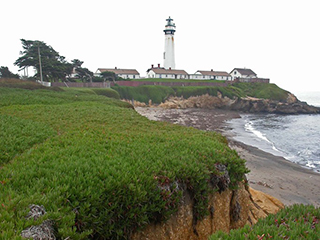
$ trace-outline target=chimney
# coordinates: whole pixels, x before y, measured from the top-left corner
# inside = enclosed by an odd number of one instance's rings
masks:
[[[153,63],[151,66],[152,70],[154,67]]]
[[[211,69],[211,73],[213,70],[214,69]]]
[[[171,70],[171,67],[169,67],[169,70]]]
[[[158,68],[160,68],[160,64],[158,64]]]
[[[114,68],[117,69],[117,67]]]

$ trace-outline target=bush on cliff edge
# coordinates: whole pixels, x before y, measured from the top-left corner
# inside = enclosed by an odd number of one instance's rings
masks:
[[[286,101],[288,96],[289,92],[280,88],[275,84],[263,83],[235,83],[233,86],[238,89],[242,91],[244,96],[248,96],[258,98],[268,99],[280,101]]]
[[[112,89],[108,88],[92,88],[93,91],[98,95],[102,95],[107,97],[116,99],[120,99],[120,96],[118,92]]]
[[[158,104],[162,102],[168,98],[169,96],[173,96],[174,95],[174,91],[171,87],[161,86],[144,85],[137,87],[117,86],[111,87],[115,90],[120,94],[120,98],[130,100],[134,99],[134,100],[148,104],[149,100],[150,100],[154,103]]]

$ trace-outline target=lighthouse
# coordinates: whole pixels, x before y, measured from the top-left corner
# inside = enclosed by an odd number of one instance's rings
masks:
[[[175,62],[174,43],[174,34],[176,30],[175,29],[176,27],[174,23],[173,24],[173,20],[169,15],[169,18],[165,20],[168,22],[166,23],[164,31],[165,35],[165,43],[164,56],[163,54],[164,60],[164,68],[167,69],[175,69]]]

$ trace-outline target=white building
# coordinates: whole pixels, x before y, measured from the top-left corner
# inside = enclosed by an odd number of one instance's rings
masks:
[[[235,68],[230,72],[230,76],[231,75],[233,79],[240,78],[257,78],[257,74],[250,69],[242,68]]]
[[[152,66],[151,68],[147,70],[147,78],[157,78],[176,79],[188,79],[189,77],[188,73],[187,72],[183,70],[171,69],[172,68],[167,69],[160,67],[159,63],[158,65],[159,66],[155,68],[152,64]]]
[[[251,82],[251,83],[255,82],[266,83],[270,83],[270,79],[268,78],[261,78],[257,77],[257,74],[250,69],[242,68],[234,68],[230,73],[230,74],[233,78],[234,81],[243,82]]]
[[[120,69],[116,67],[114,69],[110,68],[98,68],[94,75],[96,76],[100,76],[101,73],[106,71],[113,72],[115,73],[117,77],[120,77],[124,79],[138,79],[140,78],[140,74],[139,73],[136,69]]]
[[[211,71],[198,70],[198,71],[193,74],[190,74],[189,78],[191,79],[200,80],[232,80],[232,76],[228,73],[223,71],[213,71],[211,68]]]
[[[169,17],[170,18],[166,19],[167,23],[165,26],[165,31],[164,29],[165,35],[165,46],[163,58],[164,58],[164,68],[167,69],[172,68],[170,69],[175,69],[175,60],[174,41],[174,34],[176,30],[175,29],[176,26],[175,25],[172,21],[174,20]]]

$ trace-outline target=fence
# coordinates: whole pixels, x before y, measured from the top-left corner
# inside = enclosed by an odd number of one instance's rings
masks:
[[[115,85],[116,84],[120,86],[128,86],[137,87],[143,85],[148,85],[169,86],[214,86],[225,87],[235,82],[231,81],[221,82],[164,82],[142,81],[118,81],[116,82],[97,82],[89,83],[67,82],[53,82],[52,81],[51,86],[60,87],[77,87],[82,88],[80,87],[101,88],[108,88]]]
[[[270,83],[270,79],[264,78],[237,78],[233,81],[236,82],[243,82],[258,83]]]
[[[52,81],[51,86],[56,87],[73,87],[80,88],[84,87],[91,88],[110,88],[110,82],[94,82],[90,83],[90,82],[85,83],[73,82],[53,82]]]

